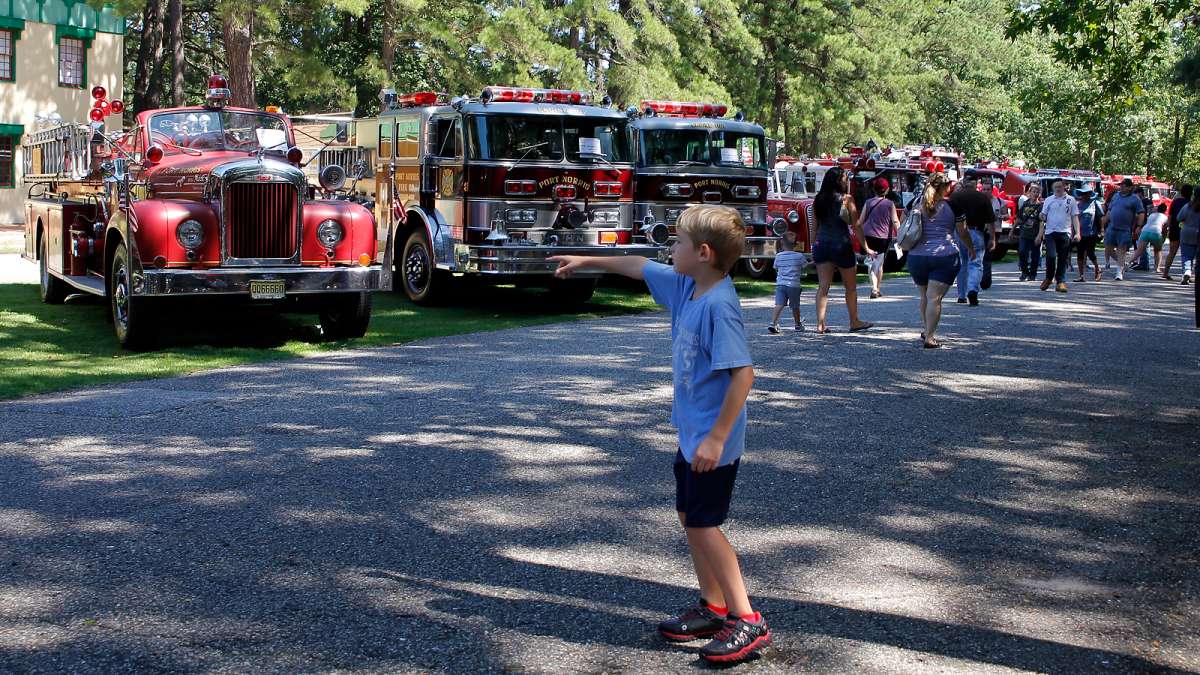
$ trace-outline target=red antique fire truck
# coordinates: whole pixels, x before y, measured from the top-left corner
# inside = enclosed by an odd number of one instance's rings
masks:
[[[431,91],[398,96],[389,89],[381,93],[383,109],[378,119],[356,119],[355,134],[365,156],[374,156],[372,193],[378,218],[394,233],[397,273],[407,297],[418,303],[432,302],[449,290],[455,276],[473,276],[500,281],[540,281],[548,285],[557,302],[583,303],[593,294],[598,274],[565,280],[553,278],[554,265],[545,258],[561,254],[666,256],[662,243],[636,243],[633,213],[633,160],[627,115],[604,104],[592,105],[588,95],[578,91],[491,86],[478,97],[447,97]],[[657,224],[636,226],[652,235]],[[658,228],[660,242],[665,242],[664,228]]]
[[[741,259],[750,277],[761,278],[769,274],[780,236],[785,230],[785,223],[768,222],[767,207],[768,181],[768,155],[764,131],[760,126],[745,121],[740,113],[732,119],[726,119],[727,106],[720,104],[655,100],[642,101],[640,111],[632,111],[637,157],[634,196],[634,220],[652,229],[660,222],[668,227],[668,238],[673,236],[675,224],[683,210],[696,204],[721,204],[738,209],[746,226],[746,245]],[[648,244],[662,243],[660,234],[649,228],[644,237]]]
[[[106,135],[99,126],[106,113],[121,111],[120,101],[107,102],[103,87],[92,89],[95,102],[90,125],[68,124],[31,133],[25,144],[24,177],[31,193],[26,203],[25,257],[38,261],[42,301],[58,304],[69,294],[80,292],[106,297],[118,342],[128,348],[142,348],[153,342],[158,320],[150,303],[159,298],[221,296],[288,306],[319,313],[324,334],[338,338],[364,335],[371,316],[371,291],[390,288],[390,249],[378,246],[374,217],[367,208],[345,199],[315,199],[301,168],[289,120],[283,115],[226,106],[231,94],[223,77],[212,76],[206,106],[141,111],[132,129]]]

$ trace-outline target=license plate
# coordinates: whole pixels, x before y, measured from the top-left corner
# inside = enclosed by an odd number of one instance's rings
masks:
[[[259,300],[264,300],[283,299],[285,296],[285,282],[281,280],[252,280],[250,283],[250,295],[252,299]]]

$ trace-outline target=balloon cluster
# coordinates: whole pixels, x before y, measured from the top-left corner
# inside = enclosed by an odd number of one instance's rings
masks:
[[[943,162],[930,160],[926,162],[923,168],[928,173],[941,172],[945,172],[945,165]]]
[[[107,101],[107,90],[101,86],[96,86],[91,89],[91,94],[94,100],[93,106],[89,114],[91,120],[98,123],[103,121],[106,116],[116,114],[121,114],[124,109],[124,103],[120,100]]]

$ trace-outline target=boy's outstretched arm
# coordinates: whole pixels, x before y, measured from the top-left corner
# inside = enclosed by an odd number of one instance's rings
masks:
[[[639,256],[586,256],[568,255],[547,257],[547,261],[559,263],[554,273],[556,277],[566,278],[576,271],[589,270],[598,270],[608,273],[618,274],[638,280],[644,279],[643,268],[649,259]]]
[[[701,443],[694,456],[691,467],[695,472],[706,472],[716,468],[723,452],[726,441],[746,402],[754,380],[753,366],[742,366],[730,369],[731,381],[726,393],[717,419],[709,433]]]

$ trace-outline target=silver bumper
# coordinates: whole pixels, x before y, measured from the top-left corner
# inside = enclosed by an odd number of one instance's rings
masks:
[[[769,236],[765,237],[755,236],[746,237],[745,246],[742,259],[774,259],[778,250],[779,237]]]
[[[667,261],[668,249],[662,246],[633,245],[599,246],[529,246],[525,245],[475,246],[460,245],[455,248],[460,270],[470,273],[490,275],[537,275],[552,274],[557,264],[545,261],[548,257],[566,255],[580,255],[613,257],[620,256],[637,256],[659,261]],[[580,273],[575,276],[601,276],[597,273]]]
[[[283,281],[285,295],[371,291],[382,290],[381,279],[382,269],[379,264],[363,267],[343,267],[321,268],[306,267],[290,268],[271,267],[197,270],[147,269],[134,278],[134,294],[141,296],[171,296],[250,295],[251,281]]]

